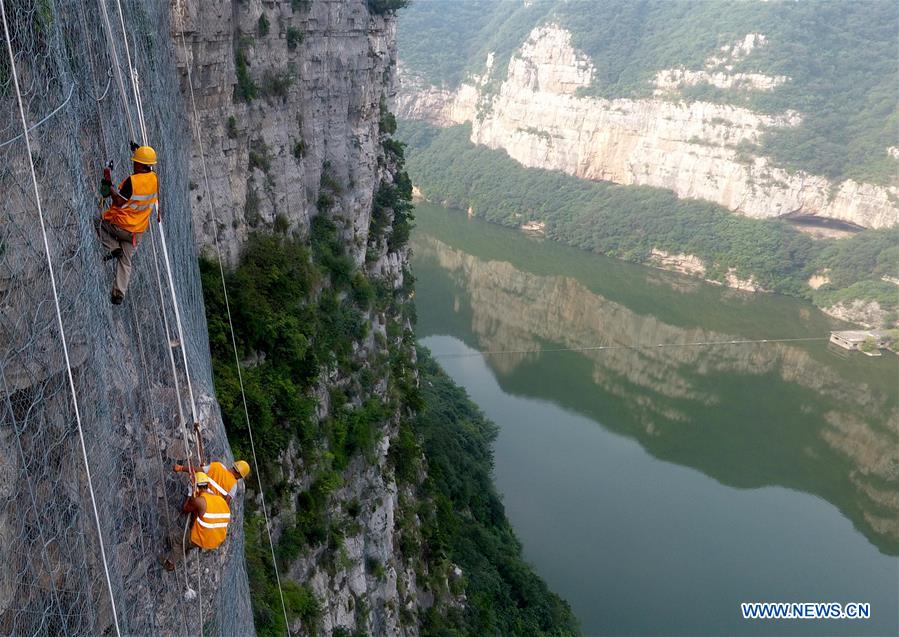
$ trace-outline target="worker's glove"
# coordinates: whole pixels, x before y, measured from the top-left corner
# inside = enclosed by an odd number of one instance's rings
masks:
[[[112,183],[111,178],[111,172],[113,165],[111,161],[103,169],[103,178],[100,185],[100,192],[103,198],[109,197],[111,194]]]
[[[141,145],[133,141],[131,141],[130,144],[130,149],[132,153],[137,150],[140,146]]]

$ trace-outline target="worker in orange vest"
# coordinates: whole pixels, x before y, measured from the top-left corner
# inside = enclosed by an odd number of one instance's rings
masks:
[[[199,469],[209,477],[211,490],[220,495],[230,504],[236,495],[239,480],[245,479],[250,474],[250,466],[245,460],[237,460],[229,470],[223,462],[215,461]],[[189,472],[191,468],[177,463],[174,467],[175,472]]]
[[[117,305],[122,302],[130,280],[133,256],[137,248],[139,236],[147,230],[153,205],[158,202],[158,179],[151,167],[157,163],[157,155],[152,147],[138,145],[132,142],[133,174],[126,178],[116,191],[111,182],[111,168],[105,169],[101,189],[103,196],[112,198],[112,204],[97,222],[96,227],[101,243],[110,252],[103,260],[116,259],[116,272],[111,294],[111,302]]]
[[[197,491],[187,497],[182,507],[182,512],[191,514],[193,519],[189,540],[185,539],[182,531],[169,538],[172,545],[170,555],[160,558],[165,570],[173,571],[190,550],[197,548],[208,550],[216,549],[225,541],[230,515],[230,510],[228,504],[223,497],[209,490],[210,478],[202,472],[196,472],[193,476]]]

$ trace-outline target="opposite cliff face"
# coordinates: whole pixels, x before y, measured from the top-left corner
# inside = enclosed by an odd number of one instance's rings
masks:
[[[397,105],[400,117],[425,120],[441,126],[471,121],[473,142],[504,150],[525,166],[557,170],[588,179],[671,188],[679,197],[711,200],[748,217],[823,217],[866,228],[885,228],[899,223],[898,188],[846,180],[836,183],[817,175],[784,170],[759,152],[757,144],[767,130],[799,126],[802,113],[763,114],[741,107],[703,101],[681,101],[679,90],[702,83],[721,89],[767,91],[790,81],[788,77],[733,72],[734,65],[767,42],[762,34],[749,34],[709,58],[703,71],[672,69],[660,71],[655,78],[655,97],[635,99],[606,99],[581,95],[595,83],[592,60],[572,46],[570,32],[555,23],[535,28],[512,56],[500,84],[488,81],[494,57],[488,57],[483,76],[477,74],[454,91],[430,86],[421,79],[407,73],[402,79]]]

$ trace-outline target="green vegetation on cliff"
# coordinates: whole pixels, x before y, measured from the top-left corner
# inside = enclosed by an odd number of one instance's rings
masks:
[[[353,262],[331,250],[337,232],[332,223],[321,217],[313,225],[312,251],[301,239],[257,232],[249,237],[237,267],[225,273],[247,402],[271,514],[279,512],[287,490],[277,460],[292,442],[298,445],[312,474],[310,489],[297,497],[295,519],[284,531],[275,551],[283,569],[303,546],[315,546],[341,533],[336,520],[334,525],[326,514],[327,496],[340,484],[339,470],[345,466],[349,456],[372,448],[376,423],[351,412],[320,422],[315,416],[315,401],[310,392],[323,367],[349,368],[353,342],[366,333],[361,310],[353,295],[339,295],[342,290],[352,290],[353,279],[347,277]],[[217,262],[200,261],[216,391],[231,446],[236,457],[250,457],[250,447]],[[258,513],[248,512],[245,520],[247,564],[257,633],[261,635],[282,635],[286,631],[263,524]],[[285,599],[290,613],[312,627],[319,617],[319,603],[310,590],[285,580]],[[329,445],[330,454],[316,453],[324,443]],[[323,280],[332,280],[331,286],[322,286]],[[246,487],[255,491],[252,480]]]
[[[427,478],[419,487],[422,505],[417,513],[421,517],[423,546],[406,548],[413,551],[423,550],[434,571],[448,572],[450,592],[465,594],[466,604],[462,608],[440,597],[425,616],[422,634],[426,637],[480,636],[484,635],[563,636],[580,634],[569,606],[552,592],[522,559],[521,546],[506,518],[502,504],[492,484],[493,455],[491,445],[496,436],[496,428],[439,367],[426,350],[420,349],[418,366],[423,409],[404,429],[406,445],[400,444],[394,452],[398,465],[410,468],[420,443],[427,464]],[[461,576],[437,568],[441,563],[460,566]],[[405,477],[415,479],[410,471]]]
[[[724,90],[705,84],[687,89],[682,98],[722,101],[770,112],[793,110],[802,114],[802,123],[797,128],[773,130],[763,139],[763,152],[774,157],[778,164],[839,180],[847,178],[884,183],[895,179],[899,163],[885,151],[899,139],[899,111],[895,97],[899,89],[895,34],[899,31],[899,4],[889,0],[861,2],[676,2],[644,0],[536,0],[528,5],[474,0],[454,3],[416,2],[400,16],[398,36],[401,60],[409,70],[434,84],[457,85],[469,73],[483,73],[487,52],[495,52],[492,79],[505,77],[509,58],[536,25],[553,22],[572,32],[572,44],[588,55],[596,68],[595,81],[588,93],[609,98],[651,96],[654,75],[664,68],[702,69],[707,58],[751,33],[765,34],[768,43],[734,64],[733,71],[788,76],[790,80],[772,92]]]
[[[332,574],[351,566],[344,540],[361,532],[361,503],[334,500],[354,459],[375,463],[377,442],[393,425],[399,428],[387,467],[411,497],[405,497],[397,514],[403,557],[417,572],[419,589],[435,592],[436,604],[416,615],[404,610],[400,621],[421,624],[425,635],[569,635],[574,624],[570,611],[527,566],[490,482],[492,428],[431,361],[424,362],[428,388],[420,390],[411,327],[415,313],[411,300],[413,277],[406,271],[399,287],[355,264],[346,247],[345,220],[337,208],[341,187],[327,164],[323,168],[317,209],[307,236],[289,233],[289,223],[275,219],[272,229],[251,232],[235,265],[225,275],[247,402],[270,515],[277,516],[282,527],[274,549],[282,574],[300,557],[317,555],[318,564]],[[200,263],[216,391],[232,449],[237,458],[251,455],[218,263],[202,259]],[[375,193],[366,262],[376,261],[385,251],[402,254],[412,226],[411,181],[403,169],[404,145],[389,138],[397,123],[384,109],[381,126],[384,161],[393,168]],[[286,634],[264,523],[249,498],[245,519],[245,552],[257,634],[272,636]],[[314,635],[326,604],[304,583],[281,578],[288,614]],[[283,463],[302,471],[307,488],[297,494]],[[356,606],[357,626],[365,626],[368,608],[361,599]],[[386,565],[368,559],[365,570],[382,578]],[[462,566],[463,578],[451,578],[450,563]],[[367,334],[371,325],[384,322],[384,333]],[[321,392],[327,392],[326,414],[321,418]],[[363,629],[339,634],[364,635]],[[245,486],[254,492],[254,479]]]
[[[407,529],[402,551],[409,563],[422,563],[422,583],[446,594],[420,618],[425,636],[505,634],[528,635],[575,635],[575,622],[567,605],[549,591],[521,557],[521,550],[491,483],[493,427],[459,389],[426,357],[412,364],[412,334],[391,320],[387,332],[402,337],[365,369],[351,357],[352,344],[364,336],[363,309],[388,310],[388,316],[403,316],[410,289],[392,290],[362,275],[345,254],[334,224],[320,216],[314,220],[309,241],[273,234],[251,234],[236,268],[225,273],[255,442],[272,516],[284,508],[287,489],[277,460],[292,441],[299,444],[311,486],[295,499],[296,512],[274,548],[282,570],[307,549],[327,544],[326,558],[339,565],[344,536],[353,530],[355,515],[349,506],[346,517],[333,514],[329,497],[341,482],[341,473],[355,455],[371,456],[382,425],[394,413],[402,414],[398,436],[390,457],[398,480],[417,492],[409,514],[421,516],[421,530]],[[203,259],[201,266],[217,394],[235,456],[249,456],[249,446],[217,264]],[[285,631],[261,514],[250,509],[245,518],[246,556],[257,632],[261,635],[282,635]],[[312,630],[320,618],[322,604],[308,587],[283,580],[288,613]],[[355,381],[330,392],[330,416],[318,420],[311,392],[322,370],[336,367]],[[384,401],[370,399],[372,387],[385,378],[389,386]],[[348,391],[364,397],[360,408],[348,408]],[[448,584],[451,563],[461,566],[464,575]],[[463,592],[468,599],[464,607],[453,600]]]
[[[471,144],[469,125],[439,130],[421,123],[403,123],[402,134],[409,143],[408,167],[414,181],[431,200],[462,208],[472,207],[476,215],[514,228],[530,220],[545,221],[547,236],[584,249],[638,263],[648,262],[653,249],[698,255],[707,266],[707,278],[722,280],[731,267],[739,278],[752,278],[765,289],[814,299],[821,304],[857,298],[877,300],[885,309],[899,308],[899,287],[881,280],[881,276],[899,276],[899,229],[865,231],[843,240],[813,240],[781,220],[757,220],[740,217],[713,203],[678,199],[672,192],[658,188],[626,186],[581,180],[563,173],[523,167],[502,151]],[[826,270],[831,282],[814,292],[806,285],[809,276]]]

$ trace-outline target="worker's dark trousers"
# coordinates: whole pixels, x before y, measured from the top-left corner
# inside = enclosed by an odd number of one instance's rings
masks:
[[[122,229],[107,221],[101,219],[96,222],[96,229],[101,242],[105,248],[111,252],[117,249],[121,249],[121,255],[117,259],[113,290],[125,295],[130,279],[132,267],[132,259],[137,247],[137,241],[140,236]]]

